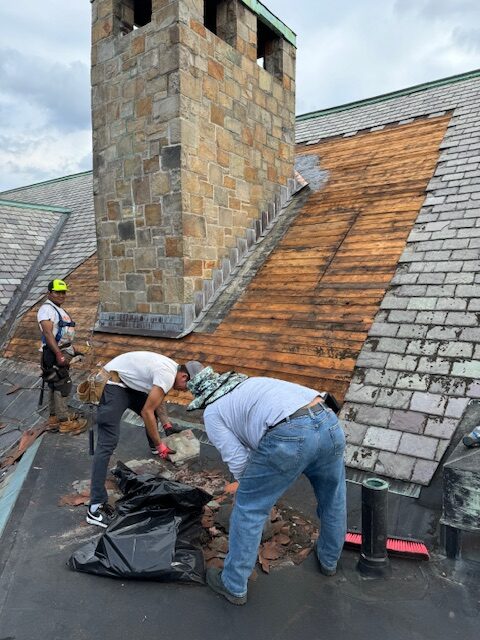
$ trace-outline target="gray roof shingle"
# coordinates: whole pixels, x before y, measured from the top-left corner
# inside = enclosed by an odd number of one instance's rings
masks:
[[[70,213],[58,241],[46,259],[23,302],[21,309],[22,313],[29,309],[45,292],[48,282],[54,278],[59,277],[65,278],[68,274],[81,264],[96,251],[96,238],[93,202],[92,171],[82,173],[0,193],[0,198],[21,202],[26,202],[40,205],[67,208]],[[22,277],[18,269],[18,278]],[[22,278],[26,275],[24,271]]]

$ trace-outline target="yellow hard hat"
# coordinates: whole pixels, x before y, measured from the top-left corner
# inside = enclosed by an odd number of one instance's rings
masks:
[[[55,291],[59,292],[64,291],[64,292],[68,291],[68,287],[66,283],[62,280],[58,279],[54,279],[48,283],[48,291]]]

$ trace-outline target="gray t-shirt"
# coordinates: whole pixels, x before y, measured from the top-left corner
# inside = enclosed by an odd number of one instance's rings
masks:
[[[237,479],[241,476],[248,462],[248,458],[252,450],[256,450],[261,439],[269,427],[276,424],[311,402],[316,396],[321,395],[318,391],[291,382],[265,377],[253,377],[244,381],[227,394],[206,407],[204,414],[204,421],[208,437],[219,451],[223,460]]]

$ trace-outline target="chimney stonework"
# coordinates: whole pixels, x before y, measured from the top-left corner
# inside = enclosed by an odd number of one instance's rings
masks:
[[[194,298],[231,250],[279,196],[280,191],[294,175],[295,45],[271,27],[242,0],[213,2],[216,13],[215,33],[204,26],[204,0],[151,0],[151,16],[133,0],[94,0],[92,32],[92,91],[95,209],[98,243],[100,298],[99,330],[146,334],[179,334],[190,321]],[[265,69],[256,61],[261,52]],[[141,14],[141,25],[134,25],[137,16]],[[261,50],[256,36],[261,31]]]

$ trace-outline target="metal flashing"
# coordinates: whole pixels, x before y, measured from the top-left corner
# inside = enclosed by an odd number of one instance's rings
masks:
[[[296,34],[284,23],[271,12],[267,7],[257,0],[242,0],[240,1],[249,8],[267,25],[274,31],[285,38],[291,44],[296,47]]]
[[[61,207],[54,206],[50,205],[44,205],[29,203],[13,200],[0,199],[0,206],[4,206],[20,208],[32,210],[47,211],[54,213],[69,214],[71,213],[71,210]]]

